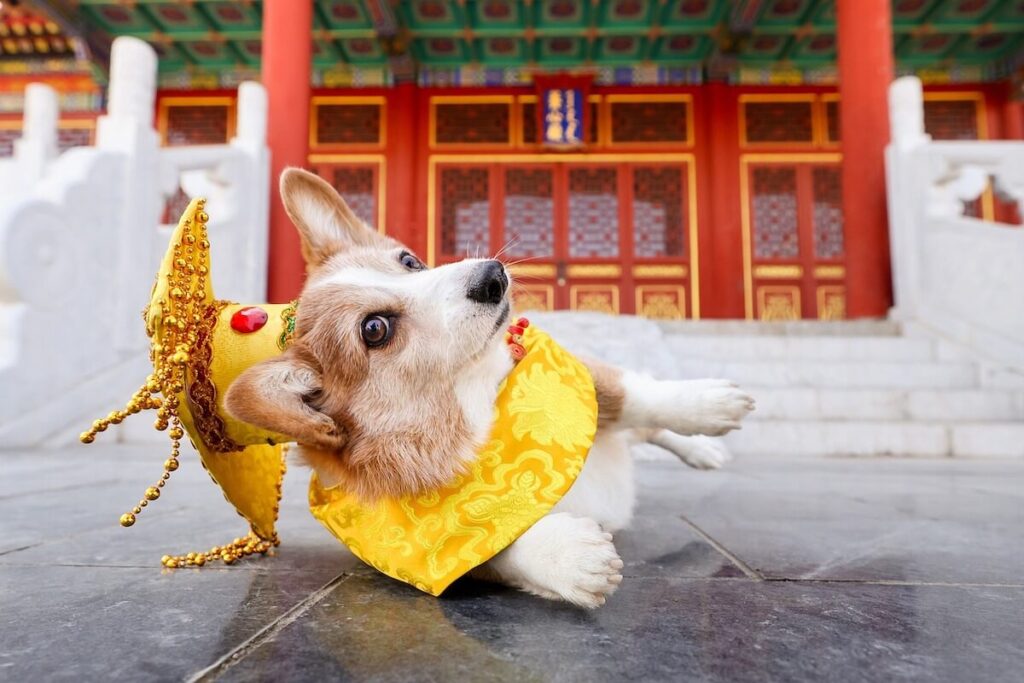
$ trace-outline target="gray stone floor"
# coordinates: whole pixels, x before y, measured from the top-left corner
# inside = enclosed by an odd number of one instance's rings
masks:
[[[1024,649],[1024,461],[972,461],[740,459],[719,472],[695,472],[671,461],[639,462],[640,498],[635,526],[616,538],[626,565],[623,587],[603,608],[590,613],[481,583],[459,582],[438,600],[364,568],[319,527],[304,508],[304,473],[294,468],[287,479],[278,556],[227,567],[163,571],[159,555],[209,547],[239,535],[244,527],[191,457],[133,529],[120,529],[116,519],[159,472],[164,453],[160,447],[95,445],[52,452],[0,453],[0,681],[293,680],[452,681],[457,680],[983,681],[1020,680]]]

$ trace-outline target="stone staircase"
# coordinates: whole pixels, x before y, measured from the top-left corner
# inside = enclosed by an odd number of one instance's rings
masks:
[[[604,331],[597,332],[602,316],[558,314],[537,320],[572,347],[622,365],[676,378],[725,377],[738,382],[755,396],[758,404],[742,430],[725,437],[733,452],[740,455],[837,456],[1024,457],[1024,373],[994,366],[920,330],[905,331],[891,322],[820,323],[816,322],[762,323],[735,321],[705,321],[655,324],[633,318],[604,318]]]

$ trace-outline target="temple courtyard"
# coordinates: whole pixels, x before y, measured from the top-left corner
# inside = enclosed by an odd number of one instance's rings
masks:
[[[197,569],[163,570],[158,560],[163,553],[206,549],[243,533],[244,526],[193,457],[186,457],[161,497],[127,530],[116,522],[160,467],[164,444],[98,444],[2,454],[0,467],[0,679],[13,681],[290,680],[450,681],[455,680],[982,681],[1019,680],[1024,648],[1024,460],[739,457],[719,471],[694,471],[645,445],[637,463],[640,497],[634,526],[615,538],[625,564],[623,585],[603,608],[590,612],[466,579],[435,599],[364,567],[311,518],[305,503],[305,473],[295,466],[286,479],[280,523],[281,544],[274,556]]]

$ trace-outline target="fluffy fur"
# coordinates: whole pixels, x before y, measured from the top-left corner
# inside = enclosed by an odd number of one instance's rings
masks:
[[[300,233],[309,276],[300,298],[294,344],[281,356],[249,369],[231,386],[225,398],[226,409],[237,418],[296,439],[300,455],[328,486],[339,484],[367,501],[439,488],[465,469],[489,435],[498,385],[512,367],[502,333],[511,316],[508,276],[491,262],[476,258],[428,270],[400,244],[365,227],[326,182],[304,171],[289,168],[281,177],[281,190],[286,209]],[[600,425],[590,455],[576,482],[551,513],[475,573],[545,597],[596,608],[622,582],[622,566],[610,534],[629,524],[635,499],[628,438],[640,438],[665,447],[696,468],[718,467],[728,456],[719,444],[698,435],[719,435],[736,428],[753,405],[752,399],[730,382],[721,380],[661,381],[585,359],[596,385]],[[378,315],[390,321],[391,335],[387,342],[376,347],[363,341],[363,323]],[[483,279],[488,297],[470,295]]]

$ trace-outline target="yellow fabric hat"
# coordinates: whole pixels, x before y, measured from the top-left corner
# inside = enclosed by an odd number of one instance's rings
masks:
[[[163,558],[166,565],[200,564],[219,558],[229,562],[256,551],[264,552],[277,543],[275,525],[284,470],[283,445],[291,439],[230,418],[221,405],[221,398],[237,376],[251,365],[279,354],[291,338],[295,323],[295,304],[247,306],[215,299],[210,279],[210,254],[206,226],[205,200],[195,199],[189,204],[172,235],[144,313],[154,371],[125,407],[97,421],[80,437],[85,444],[93,441],[97,433],[144,409],[157,408],[156,429],[168,429],[172,444],[163,475],[131,511],[121,516],[122,525],[131,526],[149,501],[157,499],[170,473],[178,468],[180,440],[186,431],[204,465],[238,513],[250,523],[250,535],[210,552]],[[234,329],[231,322],[237,314],[241,321],[264,319],[262,326],[250,324],[247,332]]]
[[[495,408],[495,424],[489,439],[468,471],[442,490],[366,504],[339,488],[324,489],[313,475],[308,497],[313,515],[358,557],[386,574],[437,596],[453,581],[500,552],[551,510],[574,483],[590,450],[597,427],[597,405],[594,384],[587,368],[542,332],[531,326],[522,335],[525,354],[500,386]],[[156,428],[170,430],[171,452],[160,480],[147,490],[139,504],[120,518],[123,526],[132,526],[144,507],[160,496],[160,490],[179,464],[180,440],[187,433],[207,470],[233,506],[250,524],[250,535],[204,552],[162,558],[167,567],[202,565],[215,559],[231,563],[245,555],[267,552],[278,540],[275,529],[284,470],[283,445],[291,439],[231,418],[222,407],[222,398],[233,381],[245,370],[284,351],[294,334],[296,306],[289,305],[246,305],[216,300],[209,280],[210,260],[203,199],[192,200],[173,234],[144,313],[154,371],[122,410],[112,412],[81,435],[82,442],[91,443],[99,432],[144,409],[157,409]]]

